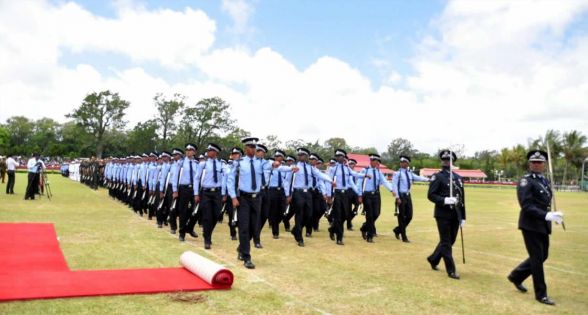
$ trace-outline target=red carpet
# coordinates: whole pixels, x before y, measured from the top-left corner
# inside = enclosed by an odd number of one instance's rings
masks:
[[[52,224],[11,224],[1,223],[0,231],[0,301],[71,297],[106,295],[132,294],[220,289],[230,289],[232,282],[232,275],[229,270],[224,276],[216,277],[222,282],[210,284],[203,280],[184,268],[165,268],[108,270],[70,271],[60,249],[56,234]]]

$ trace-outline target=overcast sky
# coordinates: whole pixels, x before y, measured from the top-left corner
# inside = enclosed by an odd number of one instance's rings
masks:
[[[569,130],[576,129],[588,135],[588,1],[306,1],[245,0],[231,1],[22,1],[0,0],[0,122],[15,114],[33,118],[50,117],[63,122],[65,114],[77,107],[88,92],[111,89],[132,103],[126,114],[131,126],[154,116],[153,96],[160,92],[170,95],[177,92],[187,95],[190,103],[205,97],[220,96],[232,105],[232,115],[241,127],[260,137],[275,133],[283,140],[302,138],[307,141],[323,141],[331,137],[344,137],[351,146],[375,147],[383,151],[392,138],[401,137],[411,140],[417,149],[430,153],[452,144],[464,144],[468,154],[485,149],[500,149],[542,134],[548,129]]]

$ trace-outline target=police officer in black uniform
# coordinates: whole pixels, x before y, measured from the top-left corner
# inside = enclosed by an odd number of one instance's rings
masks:
[[[563,223],[563,213],[550,211],[552,192],[549,181],[543,175],[548,157],[546,152],[538,150],[528,152],[529,170],[519,182],[517,189],[518,200],[521,208],[518,226],[521,231],[529,257],[516,267],[507,278],[521,292],[527,292],[527,289],[521,283],[532,274],[535,297],[541,304],[556,305],[547,295],[547,289],[544,278],[543,262],[547,259],[549,247],[549,235],[551,231],[551,222]]]
[[[448,276],[453,279],[459,279],[452,255],[452,246],[456,239],[459,227],[464,225],[466,217],[465,200],[462,178],[457,174],[453,172],[453,196],[450,196],[450,173],[451,157],[455,162],[457,159],[455,153],[448,150],[442,150],[439,155],[442,162],[442,170],[432,176],[428,192],[428,199],[435,204],[434,216],[436,220],[440,241],[432,254],[427,259],[433,270],[438,270],[437,266],[443,258]]]

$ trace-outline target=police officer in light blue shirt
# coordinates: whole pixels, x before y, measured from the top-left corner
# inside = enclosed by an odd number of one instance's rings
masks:
[[[161,164],[160,164],[158,173],[155,185],[156,185],[156,192],[155,209],[157,225],[158,228],[163,228],[163,225],[167,225],[167,219],[169,208],[169,204],[166,204],[166,198],[171,200],[171,187],[168,192],[167,187],[169,186],[170,170],[172,165],[170,160],[172,155],[169,151],[161,151],[160,156]]]
[[[181,163],[177,185],[175,188],[173,185],[176,183],[172,183],[172,187],[175,195],[178,199],[179,225],[179,239],[181,242],[185,241],[185,234],[189,234],[193,237],[198,237],[194,230],[197,219],[192,213],[195,207],[194,198],[198,193],[195,189],[194,184],[194,180],[198,175],[200,166],[196,159],[197,147],[195,144],[189,143],[185,145],[186,155]]]
[[[224,194],[228,196],[228,179],[229,176],[237,164],[236,161],[240,160],[244,153],[242,149],[238,147],[232,147],[230,153],[230,159],[225,167],[225,181],[227,184],[224,188],[225,190]],[[238,240],[237,235],[237,221],[233,219],[237,218],[236,217],[234,212],[235,210],[231,198],[227,198],[227,200],[225,203],[225,208],[228,218],[228,223],[231,239],[234,241]]]
[[[200,203],[199,207],[202,217],[204,244],[205,249],[210,249],[212,244],[212,233],[221,214],[222,202],[227,199],[223,194],[223,186],[226,186],[226,180],[222,164],[218,158],[218,154],[221,152],[221,148],[217,144],[209,143],[207,147],[207,154],[208,158],[200,162],[198,174],[194,179],[194,185],[196,193],[195,202]]]
[[[363,239],[370,243],[373,243],[373,238],[376,233],[375,223],[379,215],[381,208],[380,186],[383,186],[391,192],[393,192],[393,188],[379,168],[381,160],[380,155],[374,153],[369,155],[370,161],[370,166],[360,171],[364,174],[371,175],[371,178],[361,178],[358,184],[362,190],[364,210],[365,212],[366,220],[360,229],[362,234]]]
[[[346,151],[342,149],[335,149],[335,158],[337,159],[337,163],[333,166],[329,168],[329,174],[334,180],[332,203],[333,204],[331,214],[332,225],[329,229],[330,239],[335,240],[337,245],[344,245],[343,240],[343,224],[346,212],[350,214],[348,198],[348,189],[352,189],[358,196],[358,202],[362,204],[362,196],[360,191],[355,184],[352,178],[353,176],[361,178],[365,176],[372,177],[368,175],[361,174],[350,169],[345,163],[347,155]]]
[[[273,167],[268,163],[264,163],[259,159],[255,157],[257,146],[259,139],[254,137],[248,137],[241,140],[245,148],[245,155],[242,159],[235,161],[235,165],[227,180],[227,184],[228,192],[232,200],[233,206],[237,214],[237,221],[239,233],[239,254],[238,259],[243,260],[246,268],[252,269],[256,267],[251,260],[250,249],[250,241],[253,235],[260,211],[261,202],[259,195],[262,183],[261,179],[266,169]]]
[[[269,211],[269,216],[268,220],[272,230],[273,239],[279,239],[279,225],[282,220],[286,205],[286,199],[290,194],[290,181],[288,180],[290,172],[283,171],[279,168],[271,169],[268,187]],[[286,155],[284,151],[277,148],[274,152],[274,160],[279,163],[282,164]]]
[[[393,229],[396,238],[399,239],[402,237],[402,241],[408,243],[410,242],[407,237],[406,230],[412,219],[413,215],[413,209],[410,190],[413,182],[417,181],[424,182],[429,182],[429,178],[418,176],[411,172],[408,168],[411,161],[410,157],[403,155],[400,158],[400,168],[394,175],[392,182],[393,191],[396,197],[396,206],[398,210],[397,216],[398,220],[398,226]]]
[[[289,211],[284,215],[283,220],[284,225],[285,229],[286,232],[290,232],[290,220],[294,215],[295,214],[294,205],[290,205]],[[291,196],[292,188],[292,186],[293,172],[288,172],[286,175],[286,180],[288,183],[288,195]],[[287,155],[285,159],[286,165],[289,166],[293,166],[296,161],[296,157],[295,157],[291,155]]]
[[[168,196],[172,197],[167,197],[164,206],[168,207],[170,231],[171,234],[175,234],[177,229],[177,219],[179,211],[178,192],[178,187],[180,172],[182,172],[182,168],[184,152],[182,149],[176,148],[172,151],[173,159],[171,163],[169,180],[167,188]]]

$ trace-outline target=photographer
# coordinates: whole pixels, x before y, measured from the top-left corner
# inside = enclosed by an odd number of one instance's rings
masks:
[[[28,171],[28,180],[26,192],[25,196],[25,200],[32,199],[30,200],[35,200],[35,194],[39,194],[39,186],[40,174],[41,170],[45,168],[44,164],[40,158],[38,153],[34,153],[32,158],[28,161],[27,165]]]

